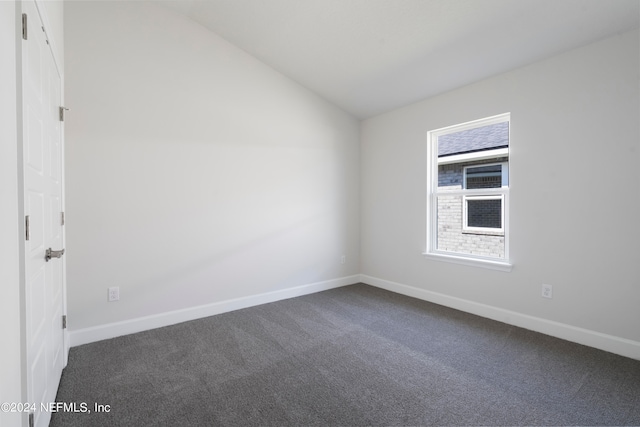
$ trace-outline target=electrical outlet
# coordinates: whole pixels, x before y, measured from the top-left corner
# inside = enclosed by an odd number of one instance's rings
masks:
[[[346,262],[346,255],[342,255],[341,260],[341,264],[345,264]]]
[[[108,290],[108,300],[109,302],[118,301],[119,299],[119,287],[109,287]]]
[[[542,284],[542,291],[541,295],[542,297],[551,299],[552,297],[552,285],[546,284]]]

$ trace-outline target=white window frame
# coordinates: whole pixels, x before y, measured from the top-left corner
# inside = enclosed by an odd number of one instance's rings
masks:
[[[474,233],[483,233],[492,234],[496,233],[504,235],[505,207],[504,194],[489,194],[494,193],[495,189],[489,188],[468,190],[467,185],[467,170],[480,167],[501,165],[501,188],[508,188],[509,183],[508,172],[508,162],[498,162],[494,163],[484,163],[473,165],[463,166],[463,177],[462,188],[468,191],[463,197],[462,204],[463,232]],[[468,225],[468,200],[496,200],[501,200],[501,228],[479,227],[473,227]],[[481,192],[481,195],[473,194],[475,192]]]
[[[462,215],[463,223],[462,230],[463,232],[485,234],[504,234],[504,220],[505,216],[504,214],[505,210],[504,195],[500,194],[496,195],[470,195],[468,194],[463,196],[462,203]],[[467,203],[470,199],[471,201],[478,200],[501,200],[501,223],[502,227],[498,228],[488,227],[474,227],[468,225],[468,208]]]
[[[438,165],[451,163],[451,158],[444,157],[439,163],[438,154],[438,140],[440,136],[503,122],[510,122],[510,112],[499,115],[433,130],[427,133],[427,224],[426,249],[424,256],[431,259],[504,271],[511,271],[512,267],[509,255],[509,169],[510,161],[503,168],[503,186],[499,188],[477,189],[466,190],[466,170],[464,174],[462,189],[454,189],[438,188]],[[466,223],[466,204],[465,197],[489,197],[502,199],[502,228],[500,232],[504,234],[504,258],[495,258],[456,252],[437,250],[438,225],[437,198],[445,195],[460,196],[463,200],[463,223]],[[477,228],[477,231],[498,231],[497,229]],[[509,150],[501,149],[501,154],[508,156]],[[487,163],[479,166],[484,166],[492,164]]]

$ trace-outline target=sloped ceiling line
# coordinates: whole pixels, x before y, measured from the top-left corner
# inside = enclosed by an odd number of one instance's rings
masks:
[[[320,0],[175,0],[159,2],[188,17],[359,118],[367,118],[411,103],[536,61],[640,26],[640,0]]]

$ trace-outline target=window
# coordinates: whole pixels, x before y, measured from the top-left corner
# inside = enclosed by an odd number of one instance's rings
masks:
[[[508,246],[509,157],[509,113],[428,132],[427,225],[427,249],[425,256],[468,264],[485,266],[502,270],[510,270]]]
[[[464,167],[464,188],[468,189],[508,187],[508,167],[506,162],[503,163],[478,166],[468,166]]]
[[[462,232],[484,234],[492,232],[502,234],[504,233],[504,197],[500,195],[467,195],[463,196],[462,214],[463,222]],[[475,189],[497,188],[508,187],[508,162],[488,164],[478,166],[463,166],[463,188],[470,190]]]
[[[503,196],[471,196],[465,195],[463,199],[463,231],[472,232],[474,231],[480,234],[491,232],[503,233]]]

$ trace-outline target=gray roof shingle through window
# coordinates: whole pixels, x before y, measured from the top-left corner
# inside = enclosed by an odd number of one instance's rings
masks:
[[[458,154],[489,150],[508,147],[509,143],[509,122],[498,123],[467,130],[449,134],[438,137],[438,157],[448,156]]]

